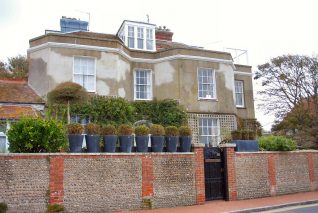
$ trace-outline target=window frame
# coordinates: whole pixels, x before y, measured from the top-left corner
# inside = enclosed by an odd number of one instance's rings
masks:
[[[153,84],[152,71],[151,69],[139,68],[135,68],[133,72],[133,80],[134,86],[133,84],[134,90],[134,100],[144,101],[148,101],[153,100]],[[139,98],[137,98],[137,92],[136,87],[137,89],[136,85],[137,87],[136,80],[136,73],[139,71],[146,71],[150,76],[149,75],[150,81],[150,92],[149,90],[150,97],[145,99]]]
[[[135,44],[137,39],[136,36],[136,32],[135,28],[137,28],[133,25],[128,25],[127,28],[127,47],[133,49],[137,49]],[[132,28],[133,30],[133,36],[130,36],[129,33],[129,29]],[[128,45],[130,44],[129,39],[133,39],[133,46],[131,47]]]
[[[210,140],[208,141],[207,145],[214,145],[212,140],[214,138],[216,138],[216,143],[215,145],[218,145],[221,141],[221,134],[220,119],[218,118],[204,117],[200,117],[198,120],[199,124],[198,125],[198,132],[199,142],[205,144],[206,144],[201,141],[201,137],[207,137],[212,139]],[[216,127],[217,129],[217,134],[213,135],[214,134],[208,135],[210,134],[206,135],[200,134],[200,130],[202,128],[214,128]],[[202,121],[203,119],[212,120],[212,126],[206,126],[202,125]],[[216,126],[213,126],[213,120],[216,120]],[[202,133],[203,131],[203,130],[201,131]],[[212,129],[211,132],[212,134]]]
[[[214,69],[210,68],[202,67],[198,67],[197,70],[197,83],[198,89],[197,87],[198,95],[198,100],[217,100],[216,85],[216,73]],[[212,72],[212,83],[209,83],[213,85],[212,89],[213,90],[212,92],[214,95],[214,97],[200,97],[200,79],[199,74],[202,69],[205,70],[211,70]]]
[[[145,28],[146,34],[146,40],[145,38],[146,42],[146,46],[145,49],[148,50],[153,50],[154,48],[154,42],[153,38],[154,30],[151,28]],[[148,41],[150,41],[152,43],[151,48],[152,49],[148,49]],[[148,31],[151,31],[151,33],[148,39]]]
[[[145,32],[144,34],[145,28],[143,27],[137,26],[137,49],[144,49],[145,43],[145,35],[144,37]],[[139,40],[141,40],[142,48],[139,48]],[[141,35],[143,36],[140,36]]]
[[[97,71],[96,64],[96,58],[94,57],[88,56],[84,56],[74,55],[73,58],[73,69],[72,78],[72,82],[77,83],[74,80],[74,76],[77,75],[81,75],[77,73],[75,73],[75,58],[86,58],[93,59],[94,61],[94,74],[91,74],[87,76],[92,76],[94,75],[94,90],[90,90],[86,89],[83,85],[79,84],[84,88],[85,88],[87,92],[92,92],[92,93],[94,92],[95,94],[96,90],[96,69]],[[83,73],[82,75],[84,75]]]
[[[234,86],[235,100],[235,104],[237,108],[244,108],[245,106],[245,102],[244,87],[244,81],[242,80],[234,80]],[[241,94],[242,96],[242,105],[238,105],[237,102],[237,97],[236,99],[237,94]],[[241,84],[242,92],[238,92],[236,89],[236,82],[240,82]]]

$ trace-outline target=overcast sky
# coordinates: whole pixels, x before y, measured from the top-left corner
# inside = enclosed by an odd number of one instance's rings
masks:
[[[257,65],[262,64],[277,56],[284,54],[305,54],[309,55],[316,54],[318,49],[318,31],[317,27],[318,17],[318,1],[312,0],[209,0],[173,0],[120,0],[116,1],[96,0],[11,0],[0,0],[0,60],[4,60],[8,57],[26,53],[29,45],[27,40],[44,34],[44,29],[59,30],[59,20],[63,15],[88,20],[88,15],[84,12],[90,12],[90,31],[115,34],[123,20],[147,21],[146,15],[149,15],[150,23],[166,26],[174,32],[173,40],[214,50],[224,50],[231,48],[244,49],[248,51],[248,63],[253,66],[253,71],[257,70]],[[257,117],[266,129],[270,129],[270,125],[273,120],[272,116],[264,115],[255,103]],[[245,56],[241,63],[246,63]],[[256,85],[256,90],[260,86]],[[255,98],[257,103],[257,95]]]

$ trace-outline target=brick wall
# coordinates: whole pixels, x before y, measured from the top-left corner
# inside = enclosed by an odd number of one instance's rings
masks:
[[[204,202],[204,189],[202,185],[204,178],[202,174],[203,153],[202,148],[195,148],[196,152],[192,153],[153,153],[143,154],[139,153],[127,154],[116,153],[112,154],[0,154],[0,201],[8,204],[9,212],[46,212],[48,204],[60,204],[64,206],[66,212],[100,212],[167,207],[200,204]]]
[[[234,154],[234,158],[228,155],[227,158],[228,169],[227,173],[229,200],[246,199],[271,196],[317,190],[318,166],[318,151],[295,151],[293,152],[261,152],[249,153],[237,152]],[[234,150],[233,146],[226,149],[227,153],[232,153]]]

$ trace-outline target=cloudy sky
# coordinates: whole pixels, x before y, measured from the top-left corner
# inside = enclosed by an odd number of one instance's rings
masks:
[[[120,25],[124,19],[140,21],[146,21],[148,13],[151,22],[159,26],[166,26],[174,32],[173,40],[214,50],[227,50],[226,48],[244,49],[248,51],[248,63],[245,56],[240,62],[252,65],[255,72],[258,64],[262,64],[274,57],[284,54],[316,54],[318,49],[318,31],[317,27],[318,15],[317,11],[318,1],[312,0],[213,0],[197,0],[193,1],[177,0],[122,0],[118,1],[96,0],[11,0],[0,0],[0,60],[4,60],[8,57],[26,53],[28,46],[28,40],[43,34],[45,29],[59,30],[59,20],[63,15],[88,20],[88,16],[85,12],[90,13],[90,30],[95,32],[108,33],[116,33]],[[273,117],[268,115],[263,115],[262,111],[256,107],[257,117],[266,129],[270,128]],[[256,90],[260,87],[255,85]]]

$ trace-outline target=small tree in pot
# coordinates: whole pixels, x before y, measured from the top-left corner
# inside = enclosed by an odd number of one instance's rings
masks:
[[[95,152],[100,152],[99,142],[100,136],[100,126],[94,123],[90,123],[86,125],[85,130],[86,128],[86,133],[85,137],[86,141],[87,149],[88,152],[92,152],[97,153]]]
[[[165,128],[166,137],[166,141],[167,151],[170,152],[176,152],[177,150],[177,145],[179,137],[179,132],[177,127],[173,126],[169,126]]]
[[[149,128],[143,125],[142,125],[135,127],[135,132],[136,138],[135,136],[136,142],[137,152],[148,152],[149,133]]]
[[[150,129],[151,139],[151,143],[152,151],[155,152],[161,152],[163,151],[164,141],[165,130],[163,126],[158,124],[153,124]]]
[[[118,140],[117,131],[117,130],[113,125],[109,124],[110,125],[102,126],[101,131],[102,136],[103,134],[104,146],[104,152],[115,152],[116,148],[117,138]]]
[[[132,134],[134,131],[132,127],[128,125],[124,124],[123,124],[119,126],[118,131],[119,136],[120,148],[121,152],[128,152],[130,153],[132,151],[133,143],[134,136]]]
[[[182,126],[179,128],[180,142],[181,152],[190,152],[191,148],[191,137],[192,133],[191,129],[187,126]]]
[[[83,134],[84,129],[82,125],[78,123],[71,123],[73,124],[69,124],[65,127],[67,127],[67,131],[68,135],[70,152],[73,153],[78,153],[82,152],[82,147],[84,135]]]

